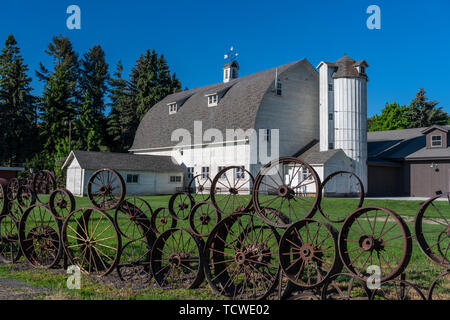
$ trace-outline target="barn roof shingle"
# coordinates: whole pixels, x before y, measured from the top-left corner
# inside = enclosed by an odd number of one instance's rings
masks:
[[[245,130],[253,128],[261,101],[266,92],[274,82],[276,72],[276,68],[270,69],[232,80],[227,83],[219,83],[170,95],[152,107],[143,118],[137,130],[134,141],[130,151],[134,151],[175,146],[179,142],[171,140],[172,133],[179,128],[185,129],[192,134],[194,130],[194,121],[202,121],[202,130],[213,128],[220,130],[225,135],[226,129],[235,129],[239,128]],[[214,93],[221,95],[217,106],[208,108],[206,95]],[[304,59],[278,67],[278,76],[298,63],[309,63]],[[184,100],[176,113],[170,115],[167,103]]]

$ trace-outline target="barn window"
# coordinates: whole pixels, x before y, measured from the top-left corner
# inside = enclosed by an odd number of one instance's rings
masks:
[[[441,135],[437,135],[435,136],[431,136],[431,146],[434,147],[442,147],[442,137]]]
[[[329,113],[329,119],[331,122],[334,118],[333,113]]]
[[[132,184],[137,184],[139,181],[139,175],[131,174],[127,174],[127,183]]]
[[[190,180],[192,180],[194,176],[194,167],[188,167],[187,170],[187,178]]]
[[[221,170],[225,169],[225,166],[218,166],[218,172],[223,171]],[[222,174],[219,179],[223,180],[226,179],[226,173],[224,174]]]
[[[329,143],[329,147],[328,145],[329,150],[333,150],[334,148],[334,143]]]
[[[311,180],[312,178],[312,176],[307,168],[303,167],[302,170],[302,181]]]
[[[209,178],[210,168],[208,167],[202,167],[202,176],[201,174],[202,179],[205,179]]]
[[[245,166],[241,166],[241,167],[236,169],[236,179],[245,179],[245,170],[244,172]]]
[[[173,114],[176,113],[178,108],[177,107],[177,103],[170,103],[169,105],[168,103],[169,109],[169,114]]]
[[[170,176],[170,183],[177,183],[181,182],[181,176]]]
[[[328,91],[331,91],[329,92],[333,91],[333,84],[328,84]]]
[[[282,85],[280,81],[277,82],[276,94],[279,96],[283,95],[282,94]]]
[[[207,96],[208,100],[208,107],[217,106],[218,102],[218,95],[216,94],[212,94],[214,95],[209,95]]]

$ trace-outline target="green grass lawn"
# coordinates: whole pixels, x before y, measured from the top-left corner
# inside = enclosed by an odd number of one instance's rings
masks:
[[[44,295],[39,298],[65,298],[88,299],[216,299],[221,298],[213,293],[205,281],[200,288],[195,290],[179,289],[165,290],[157,287],[154,282],[146,288],[133,288],[123,287],[103,281],[91,276],[83,275],[82,290],[69,290],[65,288],[67,277],[63,270],[24,269],[9,265],[0,265],[0,275],[17,279],[34,285],[52,289],[52,295]],[[413,237],[413,249],[411,259],[406,272],[406,279],[419,287],[425,294],[434,277],[443,272],[442,268],[438,267],[423,254]],[[366,200],[363,206],[376,206],[388,208],[396,212],[404,218],[412,234],[414,233],[413,220],[420,206],[420,201],[372,200]],[[337,220],[342,219],[355,209],[357,201],[350,199],[325,199],[323,203],[324,212],[331,218]],[[107,228],[109,221],[97,218],[89,221],[91,230],[97,228],[106,229],[102,237],[108,240],[104,243],[109,247],[113,247],[117,245],[112,228]],[[143,196],[142,198],[148,202],[153,210],[162,207],[167,208],[170,196]],[[133,250],[134,254],[143,254],[147,249],[137,242],[127,246],[127,250]],[[76,208],[91,206],[87,197],[76,198]],[[361,227],[368,230],[373,227],[379,231],[381,227],[381,223],[375,227],[362,220]],[[399,258],[399,253],[394,250],[392,257],[385,257],[388,263],[392,263]],[[118,223],[126,225],[129,220],[125,215],[121,215]],[[328,221],[317,211],[313,218],[324,222]],[[178,221],[177,227],[189,228],[188,221]],[[448,210],[448,203],[443,202],[436,205],[441,208]],[[401,244],[400,239],[393,239],[391,245],[395,247]],[[338,231],[342,223],[331,223]],[[244,204],[250,198],[244,195],[241,200]],[[105,247],[106,254],[113,254],[110,248]],[[280,204],[281,210],[288,210],[285,204]],[[122,246],[126,245],[129,241],[123,237]],[[385,224],[387,229],[392,225],[391,220]],[[112,210],[107,213],[113,217],[116,211]],[[450,293],[444,293],[445,297],[450,298]],[[279,234],[283,233],[284,229],[278,229]],[[230,202],[225,209],[232,207]],[[219,201],[225,196],[218,196]],[[319,237],[325,231],[320,231]],[[127,263],[123,259],[120,263]],[[48,219],[44,216],[42,220]],[[395,238],[396,234],[390,236]],[[375,260],[375,265],[379,261]]]

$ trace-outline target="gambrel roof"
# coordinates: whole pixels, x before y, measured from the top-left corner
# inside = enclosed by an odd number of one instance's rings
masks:
[[[274,87],[274,80],[276,76],[276,69],[278,69],[278,77],[282,78],[284,72],[299,64],[306,64],[318,75],[315,70],[306,59],[295,62],[232,80],[227,83],[219,83],[195,89],[169,95],[151,108],[142,120],[137,130],[134,141],[130,151],[136,151],[176,146],[179,141],[171,141],[172,132],[181,128],[186,129],[193,137],[194,127],[194,121],[202,121],[202,130],[204,131],[210,128],[215,128],[221,131],[225,137],[226,129],[241,129],[246,130],[254,127],[257,113],[264,95],[269,89]],[[206,96],[217,93],[220,97],[217,106],[209,107]],[[177,113],[169,114],[168,102],[179,102]]]

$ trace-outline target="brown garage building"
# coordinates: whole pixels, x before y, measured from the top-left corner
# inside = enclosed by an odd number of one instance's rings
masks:
[[[423,128],[376,132],[368,132],[368,196],[402,196],[429,197],[439,193],[450,192],[450,126],[433,126],[429,128]]]
[[[22,167],[0,167],[0,178],[7,180],[18,177],[17,176],[18,172],[23,171],[24,171],[24,168]]]

